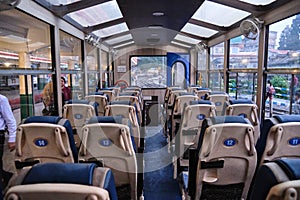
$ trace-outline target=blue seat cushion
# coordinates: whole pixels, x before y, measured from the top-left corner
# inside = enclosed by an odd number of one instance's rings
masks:
[[[261,200],[267,199],[266,198],[270,189],[275,185],[279,183],[279,182],[276,177],[278,172],[274,171],[267,166],[266,165],[262,165],[258,170],[255,178],[253,184],[253,186],[250,193],[251,194],[250,199]],[[272,161],[272,162],[278,163],[276,164],[283,170],[290,180],[296,180],[300,178],[300,161],[299,159],[289,158],[285,158]]]
[[[192,92],[181,92],[180,91],[179,96],[183,96],[190,95],[194,96],[196,95]]]
[[[229,102],[231,105],[238,104],[252,104],[254,103],[250,100],[246,99],[235,99],[233,100],[229,100]]]
[[[135,94],[130,92],[123,92],[118,95],[120,96],[135,96]]]
[[[213,103],[211,101],[207,100],[192,100],[194,101],[190,101],[190,105],[202,104],[206,104],[210,105]]]
[[[68,101],[68,104],[89,104],[89,101],[87,100],[72,100]]]
[[[208,90],[209,92],[209,88],[197,88],[197,90]]]
[[[93,169],[98,166],[92,163],[90,164],[67,163],[66,163],[40,163],[42,164],[37,164],[32,167],[25,177],[22,184],[26,184],[47,183],[70,183],[88,185],[92,185],[93,177]]]
[[[275,161],[284,171],[291,181],[292,180],[296,180],[300,179],[300,159],[287,158],[284,158],[276,160]]]
[[[129,101],[124,101],[126,100],[122,101],[112,101],[108,104],[113,105],[131,105],[131,102]]]
[[[295,122],[300,122],[300,115],[277,115],[273,117],[278,120],[280,123]]]
[[[217,116],[215,117],[211,117],[211,119],[213,123],[213,124],[228,123],[242,123],[246,124],[248,123],[244,117],[240,116]]]
[[[33,123],[43,123],[58,124],[59,122],[62,118],[63,117],[57,116],[31,116],[29,117],[24,120],[24,124]]]
[[[63,118],[58,116],[33,116],[29,117],[24,120],[24,124],[33,123],[46,123],[55,124],[59,124],[60,120],[64,119]],[[70,146],[73,156],[74,161],[75,163],[78,162],[78,152],[76,147],[72,128],[71,124],[69,120],[65,120],[64,124],[62,124],[63,128],[64,126],[66,130],[68,135]]]
[[[89,119],[88,124],[99,123],[115,123],[122,124],[122,118],[124,117],[120,116],[94,116]]]

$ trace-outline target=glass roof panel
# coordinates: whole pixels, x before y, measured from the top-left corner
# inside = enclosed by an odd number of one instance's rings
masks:
[[[125,43],[112,47],[115,48],[119,48],[127,45],[135,43],[133,42],[135,41],[131,41],[126,43]]]
[[[209,37],[219,32],[217,31],[203,27],[193,24],[189,23],[187,23],[183,28],[181,31],[195,35],[202,37]]]
[[[199,43],[201,40],[199,40],[192,38],[179,34],[178,33],[174,39],[179,40],[177,41],[182,41],[186,43],[195,44]]]
[[[129,31],[129,30],[125,22],[123,23],[112,26],[102,29],[92,32],[97,36],[101,37],[101,38],[109,36],[120,33],[127,31]]]
[[[220,26],[228,27],[237,22],[250,15],[251,15],[251,13],[223,5],[209,1],[205,1],[199,8],[191,18],[196,19],[202,21]]]
[[[262,5],[262,6],[270,4],[276,1],[277,0],[238,0],[241,1],[251,4],[256,5]]]
[[[51,4],[56,6],[63,5],[67,5],[81,0],[46,0],[47,2]]]
[[[67,15],[84,27],[92,26],[110,21],[121,18],[123,17],[118,5],[116,1],[114,0],[112,1],[106,2],[101,4],[84,9],[70,13]]]
[[[172,41],[171,42],[171,43],[177,45],[188,48],[190,48],[192,47],[178,42]]]
[[[110,45],[111,45],[122,42],[123,41],[127,41],[133,39],[131,34],[129,34],[115,38],[107,40],[105,40],[106,43]]]

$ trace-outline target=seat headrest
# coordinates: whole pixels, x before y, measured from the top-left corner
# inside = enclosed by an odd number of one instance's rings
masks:
[[[90,118],[88,122],[88,124],[99,123],[115,123],[122,124],[122,121],[123,117],[119,115],[115,116],[95,116]]]
[[[229,123],[241,123],[248,124],[248,122],[244,117],[240,116],[214,116],[216,117],[211,117],[211,119],[213,123],[214,124]]]
[[[273,117],[281,123],[294,122],[300,122],[300,115],[277,115]]]
[[[172,88],[172,91],[183,90],[182,88]]]
[[[69,103],[67,104],[89,104],[89,100],[71,100],[67,102]]]
[[[131,102],[129,101],[124,101],[126,100],[122,101],[112,101],[108,104],[111,105],[131,105]]]
[[[210,105],[213,103],[211,101],[207,100],[192,100],[194,101],[190,101],[190,105],[204,104],[206,104]]]
[[[118,95],[120,96],[135,96],[135,94],[130,92],[123,92]]]
[[[33,166],[28,172],[26,176],[24,177],[23,184],[48,183],[68,183],[88,185],[92,185],[93,177],[93,172],[97,165],[93,163],[89,164],[75,163],[40,163],[42,164],[37,164]]]
[[[252,104],[254,103],[250,100],[246,99],[240,99],[234,100],[236,99],[232,100],[229,100],[229,102],[231,105],[238,104]]]
[[[280,159],[276,159],[275,161],[285,172],[291,181],[292,180],[298,180],[300,177],[300,159],[294,158],[284,158]]]
[[[209,88],[197,88],[197,90],[209,90]]]
[[[228,94],[225,92],[219,91],[216,91],[208,93],[211,95],[222,94]]]
[[[58,123],[62,118],[63,117],[55,116],[32,116],[30,117],[29,117],[24,120],[24,124],[31,123],[43,123],[58,124]]]
[[[190,95],[195,96],[195,94],[191,92],[181,92],[180,91],[179,96],[183,96]]]
[[[102,95],[100,96],[106,95],[102,92],[95,92],[94,95]]]
[[[101,90],[105,90],[112,91],[114,89],[112,88],[101,88]]]

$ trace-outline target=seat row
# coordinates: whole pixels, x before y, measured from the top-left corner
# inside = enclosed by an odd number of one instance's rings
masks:
[[[298,179],[300,168],[299,154],[300,134],[299,130],[300,126],[300,116],[296,115],[281,115],[266,120],[261,130],[261,134],[257,142],[255,140],[255,129],[249,120],[241,116],[218,116],[206,118],[203,122],[197,144],[192,148],[189,149],[188,158],[189,165],[187,171],[182,171],[179,176],[182,184],[184,198],[197,199],[253,199],[257,200],[269,198],[270,199],[274,198],[281,199],[284,188],[289,188],[294,182],[285,184],[278,186],[269,193],[270,189],[278,183]],[[297,194],[297,189],[292,189],[289,194],[293,195]]]
[[[119,199],[137,199],[141,195],[142,191],[138,191],[138,174],[143,171],[143,166],[139,165],[134,147],[134,140],[131,135],[130,126],[121,123],[125,120],[120,116],[98,116],[91,117],[88,121],[82,128],[81,139],[82,143],[78,151],[75,145],[74,136],[70,120],[59,117],[51,116],[34,116],[26,119],[19,126],[17,132],[15,164],[18,171],[17,176],[23,175],[25,167],[48,163],[93,163],[106,168],[114,174],[114,180]],[[76,170],[72,175],[76,181]],[[46,169],[43,173],[49,172]],[[47,182],[52,184],[52,181]]]

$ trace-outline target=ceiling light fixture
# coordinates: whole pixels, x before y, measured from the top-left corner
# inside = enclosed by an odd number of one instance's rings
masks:
[[[164,16],[164,12],[153,12],[152,15],[157,17]]]
[[[155,29],[159,29],[163,27],[162,25],[149,25],[148,28]]]

